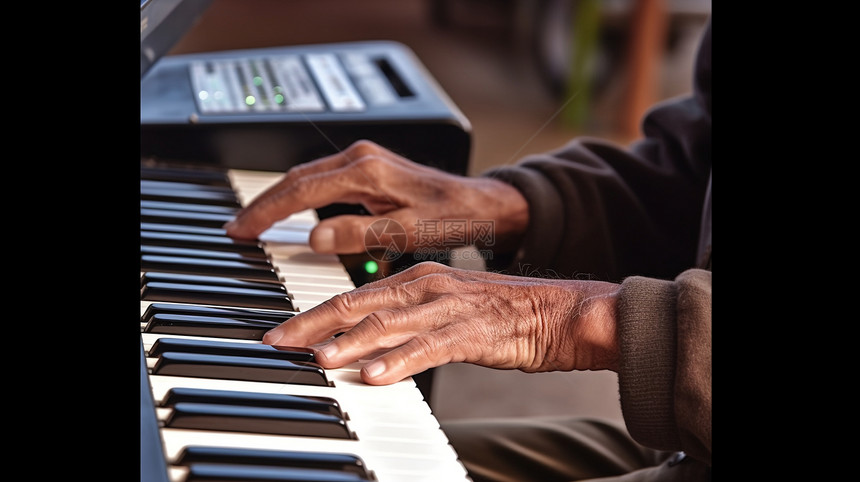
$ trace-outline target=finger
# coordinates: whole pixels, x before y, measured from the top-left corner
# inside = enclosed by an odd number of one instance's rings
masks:
[[[400,162],[400,157],[370,141],[357,141],[342,151],[307,162],[296,165],[289,169],[281,179],[274,185],[267,189],[244,208],[249,209],[257,203],[264,202],[268,197],[277,196],[277,193],[301,178],[342,168],[359,159],[369,156],[385,157]]]
[[[375,311],[391,307],[400,307],[421,301],[409,293],[410,287],[405,284],[397,286],[384,286],[377,289],[352,290],[335,296],[305,312],[299,313],[266,333],[263,338],[263,343],[274,345],[306,346],[323,341],[333,334],[347,330]]]
[[[236,219],[225,224],[228,235],[241,238],[254,238],[276,221],[283,219],[294,213],[310,207],[319,207],[319,205],[292,205],[281,201],[285,191],[289,191],[296,183],[303,179],[342,169],[358,160],[371,156],[385,159],[391,162],[402,163],[403,159],[384,148],[370,141],[361,140],[354,143],[344,150],[334,154],[294,166],[274,185],[255,198],[238,214]]]
[[[414,230],[406,228],[414,223],[414,209],[405,208],[389,212],[382,216],[343,215],[322,220],[310,233],[309,244],[313,250],[320,253],[353,254],[367,252],[388,260],[399,258],[404,253],[415,249]]]
[[[385,309],[374,311],[349,330],[320,349],[317,353],[317,361],[325,368],[338,368],[384,350],[403,350],[403,344],[413,347],[401,353],[402,361],[406,362],[395,374],[404,373],[396,381],[431,366],[447,362],[450,358],[450,354],[441,355],[446,359],[437,359],[438,352],[432,353],[421,348],[422,344],[412,340],[425,338],[437,329],[437,322],[443,319],[443,303],[432,302],[395,309]],[[414,368],[419,371],[410,372]]]
[[[368,183],[366,174],[360,171],[361,167],[354,164],[350,164],[339,168],[310,174],[300,177],[286,176],[284,180],[263,195],[257,198],[247,207],[241,210],[232,221],[224,225],[229,236],[241,238],[255,238],[274,223],[295,213],[308,209],[317,208],[338,202],[349,203],[360,203],[369,198],[380,196],[376,183]]]
[[[303,177],[330,171],[341,168],[351,162],[350,156],[342,152],[339,152],[334,154],[307,162],[295,165],[285,172],[285,173],[278,181],[250,200],[244,207],[245,210],[251,209],[257,204],[265,202],[268,198],[278,196],[278,192],[282,191],[286,187]]]
[[[386,385],[394,383],[434,367],[440,366],[450,362],[452,358],[447,354],[442,354],[428,351],[428,345],[424,338],[413,338],[406,343],[381,355],[361,368],[360,375],[364,382],[373,385]]]

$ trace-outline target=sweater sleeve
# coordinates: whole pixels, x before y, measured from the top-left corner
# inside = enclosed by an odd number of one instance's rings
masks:
[[[643,138],[626,148],[601,140],[583,137],[575,139],[560,149],[544,154],[528,156],[515,165],[495,168],[482,174],[510,183],[521,192],[528,202],[530,221],[521,246],[513,256],[498,256],[487,268],[525,275],[545,275],[582,279],[598,279],[618,282],[631,274],[671,279],[685,269],[697,265],[701,223],[711,170],[710,20],[698,53],[693,94],[670,100],[651,109],[643,121]]]
[[[631,276],[623,281],[618,299],[618,323],[621,360],[619,371],[620,400],[625,422],[631,435],[641,444],[660,450],[680,450],[710,465],[711,461],[711,415],[712,411],[711,382],[711,271],[692,269],[682,273],[673,281]]]

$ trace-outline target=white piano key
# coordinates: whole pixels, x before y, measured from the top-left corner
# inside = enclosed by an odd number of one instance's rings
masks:
[[[304,229],[287,229],[271,230],[271,229],[261,234],[258,238],[265,243],[282,243],[303,245],[307,245],[309,242],[309,231]]]
[[[332,276],[328,277],[320,275],[314,275],[306,273],[293,273],[286,275],[282,274],[279,276],[282,282],[287,286],[304,286],[323,287],[329,290],[347,291],[355,288],[351,281],[344,280],[339,277]]]
[[[265,249],[268,255],[276,262],[293,262],[299,264],[305,264],[318,267],[322,269],[334,269],[339,268],[344,274],[348,275],[339,258],[335,255],[327,255],[314,252],[308,245],[301,245],[290,243],[282,243],[266,242]]]

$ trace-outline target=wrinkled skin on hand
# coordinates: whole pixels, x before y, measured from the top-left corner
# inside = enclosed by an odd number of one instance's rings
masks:
[[[262,340],[265,344],[287,346],[314,346],[318,363],[327,368],[338,368],[378,352],[383,353],[361,369],[361,377],[367,383],[377,385],[393,383],[432,367],[454,362],[466,362],[499,369],[517,369],[527,372],[617,369],[619,360],[615,314],[616,284],[596,281],[554,280],[510,276],[493,273],[457,269],[426,261],[399,273],[339,295],[303,313],[298,314],[267,333]],[[329,338],[340,331],[345,333],[333,339]]]
[[[515,247],[528,225],[528,208],[525,199],[514,187],[492,178],[473,178],[455,175],[410,161],[370,141],[358,141],[342,152],[290,168],[278,183],[259,196],[238,213],[235,220],[225,224],[228,236],[253,240],[277,221],[303,210],[322,207],[334,203],[362,204],[372,216],[342,215],[323,220],[311,232],[309,242],[312,249],[320,253],[352,254],[365,252],[365,235],[370,225],[381,218],[392,219],[404,227],[407,236],[405,252],[414,252],[417,245],[416,225],[422,220],[485,220],[493,223],[495,249],[500,252]],[[431,239],[422,235],[422,247],[454,247],[450,234],[442,230]],[[381,242],[386,245],[392,241],[382,237]]]

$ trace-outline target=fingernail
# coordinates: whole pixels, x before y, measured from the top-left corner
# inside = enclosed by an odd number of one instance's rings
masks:
[[[277,329],[273,329],[268,331],[264,334],[262,339],[262,343],[270,345],[275,345],[279,342],[282,337],[279,333],[275,331]]]
[[[324,347],[319,351],[322,356],[327,360],[325,361],[330,361],[337,355],[338,351],[337,347],[331,343],[330,343]]]
[[[333,228],[329,227],[320,227],[312,231],[309,242],[315,251],[323,253],[330,253],[335,251],[335,233]]]
[[[374,361],[367,364],[363,369],[368,377],[373,378],[377,377],[383,373],[385,369],[384,362],[380,361]]]

